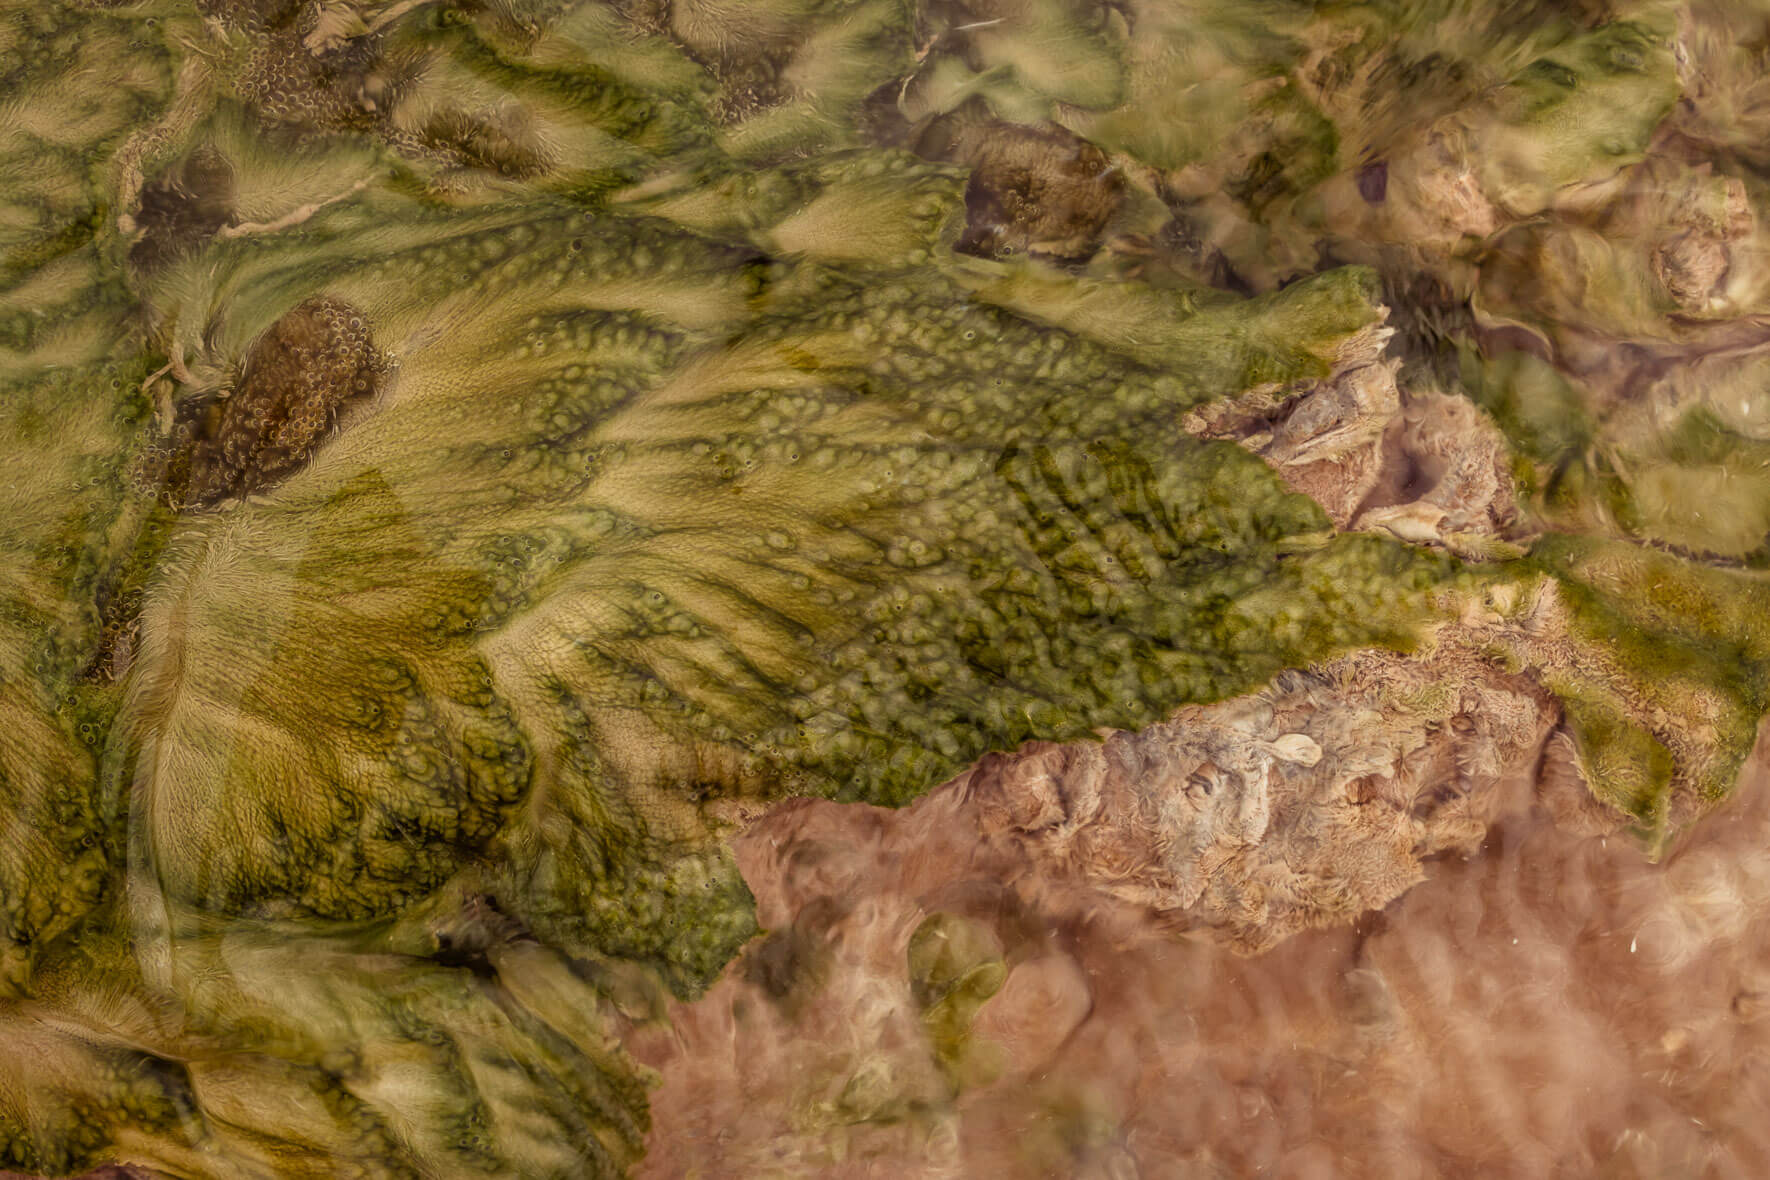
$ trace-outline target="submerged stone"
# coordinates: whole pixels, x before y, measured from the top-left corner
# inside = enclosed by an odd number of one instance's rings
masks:
[[[1658,10],[1602,24],[1542,13],[1504,28],[1459,10],[1447,27],[1492,37],[1435,58],[1381,15],[1275,4],[1030,4],[268,3],[0,4],[0,460],[0,1043],[20,1066],[0,1079],[0,1165],[48,1174],[125,1161],[174,1175],[623,1175],[646,1154],[648,1074],[616,1036],[707,989],[764,924],[728,838],[766,808],[805,797],[895,808],[954,780],[1024,862],[1249,950],[1389,903],[1433,854],[1478,843],[1490,788],[1544,747],[1588,787],[1587,819],[1634,825],[1652,850],[1729,790],[1767,700],[1760,575],[1754,539],[1755,182],[1669,155],[1684,43]],[[1092,986],[1055,946],[1030,971],[959,902],[905,924],[880,1028],[934,1046],[925,1056],[842,1066],[805,1125],[915,1120],[1057,1051],[1018,1008],[1048,993],[1059,1028],[1079,1028]],[[842,973],[835,910],[757,939],[743,969],[782,1020]],[[1711,384],[1676,368],[1719,341],[1740,369]],[[1389,361],[1386,300],[1408,295],[1406,359]],[[1722,518],[1696,530],[1687,487]]]

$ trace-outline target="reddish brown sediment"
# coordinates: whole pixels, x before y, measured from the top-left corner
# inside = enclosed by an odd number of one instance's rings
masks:
[[[1048,748],[967,776],[900,812],[803,801],[760,817],[735,846],[769,936],[748,948],[708,995],[629,1037],[630,1046],[662,1075],[643,1176],[1213,1177],[1764,1176],[1770,1164],[1770,919],[1770,764],[1762,741],[1735,801],[1696,826],[1662,863],[1653,865],[1569,777],[1554,742],[1542,768],[1497,776],[1478,790],[1493,825],[1425,861],[1422,882],[1356,922],[1300,933],[1252,957],[1099,885],[1100,866],[1060,864],[1002,824],[1000,786],[1051,755]],[[999,947],[1007,978],[977,1011],[954,1068],[916,1004],[906,950],[912,933],[935,912],[976,924]]]
[[[652,1121],[645,1176],[1766,1176],[1766,751],[1721,813],[1664,844],[1728,794],[1770,685],[1765,566],[1770,442],[1762,29],[1720,4],[1637,11],[1594,0],[1442,7],[1431,27],[1365,6],[897,4],[207,0],[105,24],[19,12],[0,37],[20,99],[8,192],[0,344],[21,361],[19,579],[3,603],[13,741],[2,965],[20,1079],[0,1096],[0,1153],[21,1166],[105,1166],[88,1180],[243,1174],[623,1175]],[[1109,723],[1147,728],[991,755],[905,811],[760,797],[775,790],[905,802],[987,750]],[[331,455],[319,448],[398,363],[405,379],[389,415]],[[762,934],[715,831],[732,816]],[[1188,430],[1257,454],[1164,446],[1181,406]],[[1416,634],[1415,590],[1443,611]],[[1309,564],[1324,544],[1371,560]]]

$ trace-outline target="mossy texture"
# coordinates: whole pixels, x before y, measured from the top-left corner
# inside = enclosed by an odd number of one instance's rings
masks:
[[[149,0],[116,6],[0,3],[0,838],[0,1037],[20,1069],[0,1072],[0,1166],[58,1173],[125,1158],[180,1176],[615,1176],[639,1158],[647,1129],[644,1073],[613,1042],[609,974],[638,967],[683,997],[699,993],[758,928],[722,833],[748,803],[798,794],[898,806],[994,751],[1142,726],[1359,646],[1407,647],[1482,593],[1559,577],[1594,646],[1615,626],[1654,636],[1616,655],[1632,684],[1555,683],[1594,759],[1620,758],[1618,800],[1649,824],[1678,775],[1723,794],[1764,701],[1757,582],[1594,542],[1471,574],[1443,552],[1335,530],[1324,511],[1241,446],[1187,436],[1182,413],[1226,395],[1287,396],[1326,379],[1383,318],[1383,275],[1320,250],[1281,283],[1242,258],[1301,252],[1285,228],[1334,220],[1319,198],[1358,148],[1342,109],[1284,77],[1325,21],[1393,25],[1386,5],[1311,17],[1304,5],[1135,4],[1136,36],[1120,10],[1068,3],[398,3]],[[1653,15],[1576,34],[1545,18],[1496,50],[1461,132],[1492,146],[1489,201],[1522,216],[1633,161],[1678,93],[1665,22]],[[979,198],[966,159],[915,155],[931,125],[980,108],[1036,144],[1119,169],[1217,168],[1239,120],[1258,125],[1263,145],[1187,223],[1217,239],[1236,282],[1084,255],[1160,203],[1149,190],[1063,231],[966,229],[967,214],[1011,219],[1030,202]],[[970,1015],[1000,982],[1000,964],[933,927],[912,948],[928,1025],[957,1079]],[[1640,714],[1714,698],[1713,736],[1670,749]],[[1705,419],[1665,445],[1692,471],[1749,467]],[[1484,377],[1502,425],[1545,413],[1513,368]],[[1593,429],[1570,399],[1563,434],[1530,460],[1587,447]]]

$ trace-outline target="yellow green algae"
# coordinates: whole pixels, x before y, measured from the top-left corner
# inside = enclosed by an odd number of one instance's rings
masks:
[[[1346,533],[1250,452],[1184,434],[1183,410],[1246,389],[1305,389],[1378,322],[1399,267],[1457,282],[1472,240],[1636,162],[1678,95],[1669,8],[1591,29],[1549,5],[1526,6],[1480,51],[1413,43],[1429,5],[983,3],[287,3],[0,5],[0,701],[0,1040],[0,1166],[53,1174],[124,1159],[180,1176],[620,1175],[644,1148],[646,1079],[604,1031],[606,964],[635,965],[693,996],[757,930],[749,895],[721,841],[729,801],[804,795],[901,805],[995,749],[1139,726],[1361,645],[1407,647],[1472,601],[1551,578],[1603,669],[1508,652],[1563,698],[1597,790],[1660,834],[1676,781],[1724,795],[1764,705],[1763,583],[1635,544],[1683,527],[1633,480],[1634,517],[1556,516],[1557,488],[1614,452],[1576,378],[1477,357],[1468,384],[1518,446],[1520,476],[1567,531],[1519,562],[1467,570],[1442,552]],[[1210,248],[1137,268],[1111,252],[1084,266],[962,253],[967,168],[914,154],[912,129],[978,112],[1014,124],[1050,121],[1168,179],[1108,216],[1129,233],[1168,217]],[[1377,224],[1340,201],[1406,85],[1434,94],[1455,136],[1484,143],[1481,227],[1429,213]],[[912,945],[931,1032],[959,1071],[964,1027],[995,976],[937,955],[932,933]],[[1759,462],[1707,420],[1632,442],[1655,480]],[[1551,291],[1507,315],[1567,320]],[[1692,700],[1709,731],[1672,740]]]

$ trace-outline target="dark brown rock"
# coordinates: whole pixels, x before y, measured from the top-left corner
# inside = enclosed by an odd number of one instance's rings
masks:
[[[1056,124],[1024,125],[988,119],[956,119],[930,127],[917,147],[923,154],[972,167],[966,190],[967,226],[960,250],[985,256],[1026,253],[1066,262],[1084,261],[1098,250],[1107,225],[1124,203],[1125,180],[1102,149]]]
[[[144,186],[135,220],[142,234],[131,247],[129,258],[133,265],[150,270],[170,262],[184,252],[201,244],[234,218],[235,185],[232,164],[218,151],[206,144]]]
[[[348,400],[367,395],[375,388],[382,366],[364,319],[354,307],[339,299],[322,296],[306,300],[279,319],[249,350],[236,386],[229,396],[206,405],[190,428],[188,485],[183,498],[188,505],[205,506],[272,486],[306,463]]]

